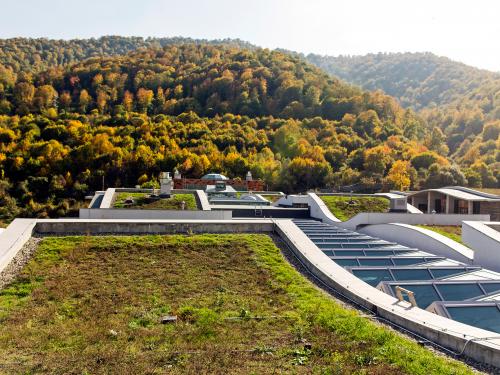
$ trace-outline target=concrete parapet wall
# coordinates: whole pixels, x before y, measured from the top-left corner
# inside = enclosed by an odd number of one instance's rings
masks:
[[[500,222],[478,222],[464,221],[462,225],[462,240],[474,250],[475,261],[479,264],[487,265],[488,268],[498,272],[500,272],[500,233],[494,228],[499,226]]]
[[[463,324],[410,305],[407,301],[400,302],[395,298],[376,289],[362,281],[334,262],[327,256],[290,220],[276,221],[276,230],[307,269],[328,286],[333,288],[360,305],[367,308],[388,321],[401,326],[453,351],[460,353],[477,361],[498,367],[500,367],[500,340],[497,335],[491,332]]]
[[[403,245],[420,249],[436,255],[445,257],[469,264],[480,264],[475,258],[473,250],[449,238],[430,230],[406,224],[393,223],[391,224],[379,224],[366,226],[357,231],[365,234],[383,239],[384,240],[396,242]]]
[[[239,233],[262,232],[269,232],[273,231],[273,222],[269,220],[174,220],[72,220],[61,219],[55,220],[47,219],[37,221],[35,232],[42,234],[59,234],[72,233],[85,235],[86,234],[128,234],[132,235],[136,234],[161,233],[167,234],[180,233]]]
[[[133,209],[79,209],[79,219],[154,219],[176,219],[180,220],[184,219],[203,220],[229,220],[233,217],[230,211],[212,211],[190,210],[155,210]]]

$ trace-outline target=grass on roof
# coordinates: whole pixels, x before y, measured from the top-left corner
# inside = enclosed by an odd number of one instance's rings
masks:
[[[217,373],[238,374],[293,373],[343,374],[463,374],[472,372],[464,364],[436,354],[399,334],[343,307],[325,293],[314,286],[285,261],[280,252],[267,235],[232,235],[81,237],[46,238],[18,279],[0,293],[0,369],[6,373],[151,374]],[[160,324],[160,318],[168,314],[179,316],[177,324]]]
[[[461,226],[443,226],[421,225],[417,225],[417,226],[434,231],[459,243],[464,244],[462,241],[461,234],[462,234],[462,230]]]
[[[197,210],[198,208],[194,194],[174,194],[169,198],[162,198],[158,200],[150,202],[148,199],[149,194],[143,193],[126,193],[122,192],[117,194],[112,208],[122,208],[145,209],[179,210],[181,209],[183,200],[185,203],[185,210]],[[126,204],[127,199],[133,198],[134,203],[130,205]]]
[[[499,195],[500,197],[500,188],[472,188],[472,189],[487,193],[492,194]]]
[[[342,221],[348,220],[359,213],[366,212],[387,212],[389,208],[389,200],[382,197],[375,197],[353,196],[351,201],[351,197],[347,196],[319,196],[325,203],[332,214]]]

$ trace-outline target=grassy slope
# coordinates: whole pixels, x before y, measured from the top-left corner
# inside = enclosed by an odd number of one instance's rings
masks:
[[[0,367],[8,372],[31,373],[268,373],[291,372],[300,373],[451,374],[470,373],[464,364],[440,356],[361,316],[355,311],[344,308],[301,276],[284,259],[269,237],[262,235],[199,235],[195,236],[87,237],[48,238],[43,241],[35,257],[24,270],[18,281],[0,293]],[[160,325],[157,320],[166,313],[179,315],[180,321],[173,325]],[[311,343],[311,349],[305,348],[304,342]]]
[[[386,198],[378,197],[363,197],[353,196],[352,200],[355,204],[349,204],[351,197],[341,196],[320,196],[334,216],[342,221],[346,221],[357,214],[363,212],[387,212],[389,206],[389,202]]]
[[[431,230],[449,238],[459,243],[463,244],[461,237],[461,226],[440,226],[420,225],[416,225],[418,226],[427,229]]]
[[[150,203],[146,202],[146,198],[147,194],[143,193],[118,193],[113,206],[115,208],[126,208],[125,201],[130,197],[134,198],[135,203],[127,208],[144,209],[152,209],[175,210],[179,210],[181,207],[181,203],[183,200],[186,204],[186,209],[191,210],[198,210],[196,200],[193,194],[175,194],[169,198],[162,199]]]

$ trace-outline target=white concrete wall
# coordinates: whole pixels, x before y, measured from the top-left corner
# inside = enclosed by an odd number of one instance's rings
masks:
[[[416,225],[439,225],[443,226],[450,225],[461,225],[463,221],[489,221],[489,215],[477,215],[455,214],[420,214],[398,213],[360,213],[347,221],[340,223],[339,226],[347,229],[356,230],[359,226],[389,223],[400,223]]]
[[[0,272],[2,272],[12,260],[18,252],[31,237],[36,224],[36,219],[15,219],[7,228],[0,233]]]
[[[403,245],[420,249],[436,255],[445,257],[469,264],[479,264],[474,258],[474,254],[473,250],[436,232],[427,229],[405,224],[393,223],[391,224],[385,224],[369,225],[357,230],[359,232],[389,241],[396,242]]]
[[[199,220],[228,220],[232,218],[232,211],[212,211],[190,210],[152,210],[130,209],[109,209],[79,209],[79,215],[80,219],[150,219],[154,220],[161,219],[176,219]]]
[[[500,272],[500,233],[489,225],[500,225],[500,222],[476,222],[464,221],[462,225],[462,239],[466,244],[472,248],[474,252],[475,262],[495,271]]]
[[[310,213],[311,217],[322,220],[323,222],[331,224],[336,224],[342,222],[337,217],[333,215],[326,205],[324,201],[315,193],[308,193],[308,202],[310,209]]]
[[[370,286],[334,262],[327,256],[290,220],[276,220],[276,230],[307,269],[326,284],[351,299],[373,311],[378,315],[449,349],[463,354],[478,361],[500,367],[500,338],[497,334],[457,322],[411,305],[407,301],[400,302],[395,298]]]
[[[99,208],[110,208],[113,204],[114,203],[115,189],[113,188],[108,188],[105,192],[104,196],[102,200]]]
[[[197,190],[196,189],[195,194],[200,205],[201,206],[200,209],[204,211],[210,211],[211,209],[210,204],[208,200],[207,196],[204,191],[200,190]]]

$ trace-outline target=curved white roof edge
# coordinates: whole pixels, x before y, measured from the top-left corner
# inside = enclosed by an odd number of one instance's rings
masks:
[[[444,194],[449,195],[455,198],[460,199],[471,201],[500,201],[500,197],[490,194],[484,193],[471,189],[459,187],[455,187],[451,186],[451,187],[436,188],[428,189],[412,192],[407,195],[409,197],[428,192],[438,192]]]
[[[482,234],[494,240],[500,244],[500,232],[496,230],[490,226],[495,225],[500,227],[500,222],[495,222],[463,221],[466,225],[475,229]]]
[[[434,231],[424,228],[408,224],[398,223],[390,223],[391,225],[395,225],[399,227],[403,227],[413,231],[421,233],[449,247],[461,255],[472,260],[474,259],[474,251],[468,247],[457,242],[452,239]]]
[[[399,301],[395,298],[369,285],[335,263],[324,253],[290,220],[277,220],[276,224],[278,232],[287,243],[295,254],[314,275],[331,287],[388,320],[443,346],[481,362],[500,367],[500,336],[495,333],[458,322],[416,307],[405,301]]]

